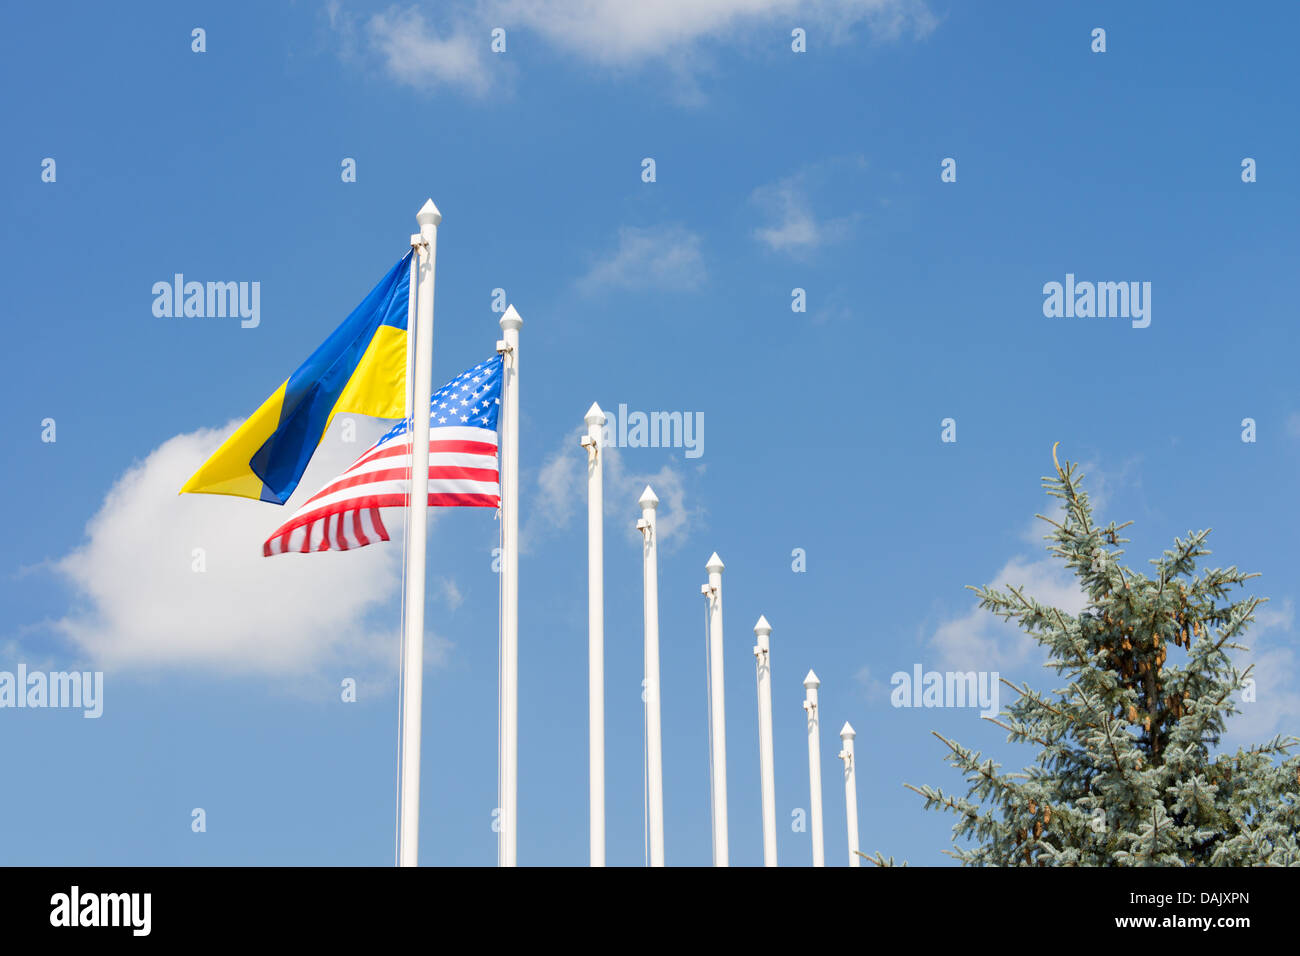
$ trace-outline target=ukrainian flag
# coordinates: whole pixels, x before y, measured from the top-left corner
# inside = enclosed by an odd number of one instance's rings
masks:
[[[406,358],[411,253],[406,254],[329,337],[212,456],[181,489],[181,493],[225,494],[284,504],[294,490],[335,414],[351,413],[398,420],[405,416]]]

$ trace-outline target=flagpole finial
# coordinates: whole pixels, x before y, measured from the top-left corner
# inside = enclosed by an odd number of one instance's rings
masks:
[[[856,733],[851,724],[846,721],[840,732],[841,739],[848,739],[856,737]]]
[[[754,627],[755,636],[771,635],[772,628],[764,615],[760,615],[758,621]]]
[[[604,425],[606,421],[606,416],[597,403],[593,402],[585,416],[585,422],[589,425],[595,424]]]
[[[820,681],[814,671],[810,669],[803,682],[803,685],[807,688],[816,688],[820,686]]]
[[[440,224],[442,219],[440,212],[430,197],[424,204],[417,215],[417,221],[421,226],[430,225],[436,226]]]
[[[647,485],[638,502],[643,509],[655,509],[660,501],[653,491],[651,486]]]
[[[522,326],[523,320],[516,310],[511,304],[499,320],[500,327],[504,330],[512,329],[517,330]]]
[[[706,565],[706,571],[713,572],[720,572],[724,570],[725,566],[716,552],[714,552]]]

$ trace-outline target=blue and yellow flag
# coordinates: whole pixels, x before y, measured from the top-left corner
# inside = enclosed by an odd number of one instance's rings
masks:
[[[411,253],[406,254],[329,337],[198,470],[181,489],[181,493],[225,494],[284,504],[294,490],[335,414],[350,413],[401,420],[405,414],[407,324]]]

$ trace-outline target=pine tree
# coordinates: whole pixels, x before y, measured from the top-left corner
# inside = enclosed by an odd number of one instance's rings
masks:
[[[1036,515],[1053,526],[1048,550],[1066,563],[1088,599],[1084,611],[1073,616],[1039,603],[1020,589],[974,588],[982,608],[1016,624],[1048,650],[1048,667],[1064,677],[1065,686],[1047,694],[1003,681],[1020,695],[994,722],[1007,731],[1009,741],[1037,746],[1037,763],[1023,774],[1003,773],[994,761],[936,734],[950,748],[945,760],[962,771],[970,787],[964,799],[929,786],[908,787],[925,798],[925,807],[955,813],[952,855],[967,865],[1209,865],[1300,865],[1300,757],[1287,754],[1300,738],[1279,736],[1265,744],[1231,754],[1216,752],[1229,717],[1239,712],[1232,695],[1246,684],[1251,668],[1238,672],[1229,656],[1265,598],[1228,596],[1253,576],[1233,568],[1196,571],[1210,530],[1191,533],[1153,561],[1152,577],[1120,565],[1123,525],[1097,526],[1075,463],[1060,464],[1053,448],[1056,475],[1042,479],[1047,492],[1062,501],[1061,520]],[[893,865],[878,853],[870,862]]]

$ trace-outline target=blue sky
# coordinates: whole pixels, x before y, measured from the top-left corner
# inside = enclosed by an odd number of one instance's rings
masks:
[[[104,713],[0,709],[0,746],[12,771],[0,793],[0,862],[34,864],[385,864],[393,860],[399,549],[262,559],[261,542],[292,508],[175,492],[197,464],[305,358],[402,254],[426,196],[440,206],[434,368],[438,383],[488,356],[499,333],[491,295],[501,287],[522,315],[520,864],[582,865],[587,859],[586,545],[578,431],[588,405],[703,414],[704,450],[619,448],[607,483],[606,588],[608,862],[643,863],[641,582],[636,499],[648,480],[662,497],[661,609],[667,862],[709,863],[709,794],[704,661],[704,565],[713,550],[723,557],[731,862],[762,862],[752,623],[771,620],[780,862],[807,865],[810,838],[789,824],[808,799],[801,679],[810,667],[821,676],[827,860],[846,862],[836,728],[856,726],[861,846],[918,863],[944,864],[951,820],[924,811],[902,782],[959,787],[934,730],[1021,767],[1033,758],[970,709],[891,708],[893,672],[970,667],[1053,687],[1029,642],[976,612],[966,584],[1025,584],[1043,599],[1075,599],[1033,528],[1053,442],[1085,466],[1106,518],[1135,519],[1128,563],[1141,568],[1178,534],[1211,525],[1215,561],[1264,572],[1253,591],[1272,599],[1249,641],[1262,680],[1230,738],[1240,744],[1300,728],[1295,476],[1300,459],[1300,403],[1293,388],[1296,230],[1294,11],[1276,5],[1231,15],[1206,2],[1137,10],[1126,4],[679,0],[649,6],[560,0],[398,5],[297,3],[11,6],[0,34],[6,129],[2,166],[9,358],[0,391],[9,511],[0,567],[0,670],[104,670]],[[431,530],[421,860],[485,866],[496,862],[496,525],[490,512],[441,512]],[[194,280],[260,282],[260,322],[153,316],[151,286],[179,272]],[[1151,323],[1043,316],[1043,285],[1082,280],[1151,282]],[[329,434],[300,489],[309,495],[385,429],[361,420],[355,445]],[[345,677],[360,682],[356,704],[339,700]],[[791,52],[793,28],[807,30],[807,53]],[[941,442],[942,419],[955,419],[957,442]],[[489,50],[496,26],[506,28],[506,52]],[[943,159],[956,160],[957,182],[940,181]],[[191,832],[192,809],[206,811],[207,832]],[[357,182],[341,181],[343,159],[356,159]],[[805,289],[807,312],[792,312],[792,289]]]

